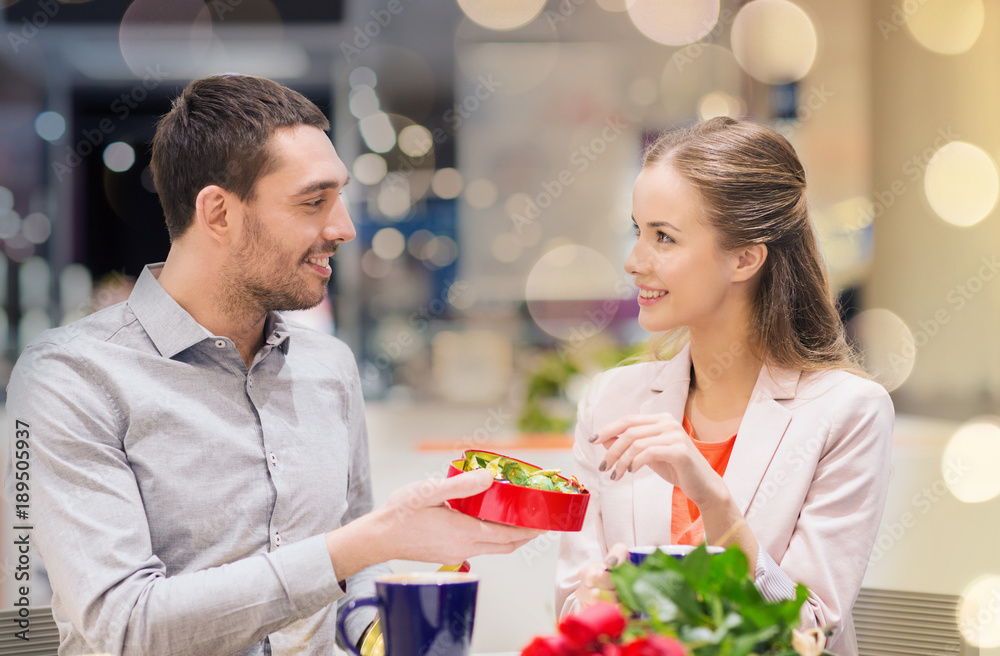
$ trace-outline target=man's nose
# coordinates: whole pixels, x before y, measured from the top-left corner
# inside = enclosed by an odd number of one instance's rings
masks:
[[[347,209],[343,205],[339,204],[340,206],[333,211],[328,218],[327,225],[323,228],[322,236],[326,241],[335,242],[347,242],[353,240],[356,236],[356,230]]]

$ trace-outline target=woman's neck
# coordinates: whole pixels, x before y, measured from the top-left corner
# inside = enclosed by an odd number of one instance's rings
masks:
[[[696,398],[698,409],[706,418],[716,421],[722,421],[742,416],[748,403],[760,372],[762,363],[752,351],[746,333],[731,331],[725,332],[714,331],[709,334],[692,334],[690,339],[692,368],[692,384],[689,399],[693,402]]]

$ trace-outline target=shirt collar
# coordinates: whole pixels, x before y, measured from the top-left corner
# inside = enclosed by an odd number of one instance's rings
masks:
[[[172,358],[181,352],[203,341],[214,338],[203,327],[167,293],[157,280],[164,263],[158,263],[145,266],[126,302],[159,352],[163,357]],[[278,313],[273,311],[268,313],[265,325],[266,344],[279,347],[287,354],[289,342],[289,326]]]

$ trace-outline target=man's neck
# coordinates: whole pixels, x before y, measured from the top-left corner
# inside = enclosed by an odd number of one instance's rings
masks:
[[[196,254],[186,254],[173,247],[157,278],[158,282],[171,297],[202,326],[215,335],[231,338],[249,370],[256,354],[265,343],[264,331],[267,315],[265,308],[235,307],[230,299],[224,298],[226,286],[221,279],[222,273],[221,267],[206,266],[205,261],[211,262],[211,258],[200,257]]]

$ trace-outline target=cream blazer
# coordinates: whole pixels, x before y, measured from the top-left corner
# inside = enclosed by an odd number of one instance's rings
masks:
[[[765,553],[758,562],[756,583],[766,597],[768,590],[790,590],[796,581],[805,584],[813,594],[801,610],[804,628],[837,625],[829,649],[840,656],[858,654],[850,612],[858,594],[875,541],[887,493],[894,414],[890,397],[879,384],[842,371],[807,372],[763,368],[759,373],[723,479]],[[564,614],[573,610],[580,566],[603,559],[610,545],[662,545],[670,543],[672,486],[647,467],[614,481],[597,469],[606,450],[587,439],[612,421],[629,414],[667,413],[681,421],[689,389],[691,360],[688,346],[669,361],[636,364],[610,370],[595,377],[578,409],[574,455],[576,475],[592,494],[582,532],[563,534],[558,565],[556,607]]]

